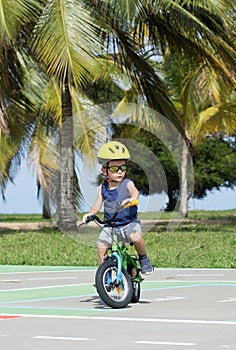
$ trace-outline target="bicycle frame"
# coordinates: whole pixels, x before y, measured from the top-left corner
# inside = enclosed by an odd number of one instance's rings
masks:
[[[95,281],[97,291],[103,301],[109,306],[113,308],[121,308],[125,307],[130,303],[138,303],[140,296],[140,285],[143,280],[139,263],[139,260],[136,254],[134,255],[128,253],[127,242],[121,231],[122,239],[118,239],[117,229],[115,225],[115,219],[118,213],[119,209],[134,205],[138,205],[138,201],[136,200],[128,204],[128,206],[124,206],[119,203],[118,202],[116,211],[113,217],[109,220],[102,220],[95,215],[88,216],[86,222],[94,221],[102,225],[107,224],[111,229],[112,247],[108,250],[110,251],[104,259],[103,263],[100,264],[96,272]]]
[[[112,241],[111,256],[110,258],[114,257],[116,259],[117,263],[117,284],[120,284],[122,279],[122,267],[127,270],[130,275],[132,281],[142,282],[143,278],[142,279],[141,272],[140,267],[139,267],[137,262],[138,260],[137,256],[133,256],[128,253],[127,251],[128,249],[126,243],[122,241],[119,245],[119,241],[115,239],[116,234],[116,230],[113,226],[112,231]],[[128,270],[129,265],[133,268],[129,271]]]
[[[115,238],[116,234],[116,229],[114,225],[114,221],[120,209],[126,207],[126,208],[133,205],[138,205],[138,200],[134,200],[131,202],[124,206],[119,202],[117,203],[117,207],[113,217],[109,220],[102,220],[95,215],[91,215],[87,218],[87,222],[96,221],[100,224],[108,224],[112,229],[112,241],[111,256],[117,260],[117,266],[118,270],[117,277],[117,284],[121,283],[122,275],[122,267],[127,270],[130,264],[136,272],[134,274],[132,270],[130,274],[132,282],[142,282],[143,280],[140,268],[137,262],[138,260],[136,256],[134,257],[127,253],[128,248],[123,241],[121,246]]]

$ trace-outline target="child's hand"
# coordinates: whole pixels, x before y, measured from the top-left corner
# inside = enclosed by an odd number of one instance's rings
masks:
[[[131,200],[131,198],[127,198],[121,202],[121,205],[124,207],[129,204],[130,204]]]
[[[138,203],[138,200],[136,199],[130,198],[126,198],[128,199],[123,200],[121,204],[122,204],[122,206],[126,208],[130,206],[136,205],[137,207]]]
[[[91,214],[87,213],[85,214],[84,215],[82,221],[84,224],[87,222],[87,217]]]

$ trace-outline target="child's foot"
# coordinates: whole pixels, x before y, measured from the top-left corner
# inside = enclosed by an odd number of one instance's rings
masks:
[[[153,268],[151,264],[149,259],[147,257],[140,260],[141,271],[143,275],[148,275],[152,273],[153,272]]]

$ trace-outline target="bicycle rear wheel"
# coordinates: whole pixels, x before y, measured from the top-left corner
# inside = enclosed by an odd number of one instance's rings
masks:
[[[140,290],[140,282],[138,281],[133,281],[132,283],[133,287],[133,291],[131,301],[131,303],[138,303],[140,298],[141,291]]]
[[[113,308],[123,308],[127,306],[130,302],[133,294],[133,288],[131,279],[129,275],[126,270],[122,268],[122,278],[121,282],[117,285],[116,281],[117,277],[117,267],[115,263],[111,261],[105,261],[98,267],[95,278],[97,291],[104,303]]]

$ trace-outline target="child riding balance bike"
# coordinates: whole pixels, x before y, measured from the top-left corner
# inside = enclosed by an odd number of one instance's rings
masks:
[[[130,153],[125,145],[117,141],[111,141],[103,145],[100,149],[97,155],[98,161],[103,165],[101,170],[105,178],[104,182],[100,185],[95,202],[89,212],[83,216],[83,223],[91,221],[91,216],[96,216],[104,204],[104,220],[105,224],[101,232],[97,242],[97,252],[99,265],[103,263],[108,251],[112,246],[114,238],[114,228],[119,237],[127,243],[131,243],[137,252],[142,275],[147,275],[153,273],[153,268],[147,256],[145,242],[142,234],[140,222],[138,216],[137,201],[139,197],[139,192],[131,179],[126,178],[127,162],[130,157]],[[116,210],[119,206],[119,211]]]

